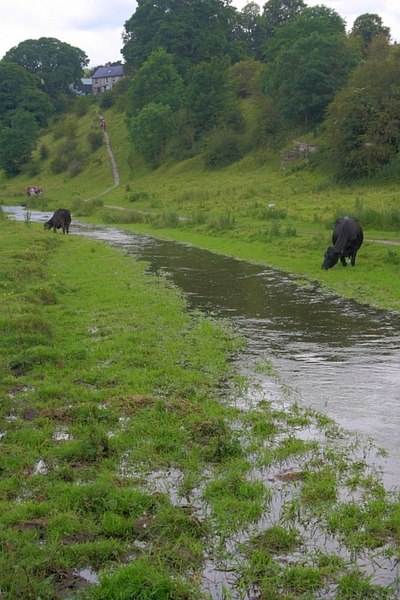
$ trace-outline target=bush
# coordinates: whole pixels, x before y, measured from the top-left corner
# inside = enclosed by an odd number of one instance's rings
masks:
[[[129,195],[128,199],[130,202],[134,202],[140,200],[145,200],[143,201],[149,200],[155,195],[151,193],[146,191],[136,191],[138,192],[133,192]]]
[[[39,174],[41,170],[39,161],[32,160],[31,161],[23,165],[21,169],[21,172],[30,176],[30,177],[34,177]]]
[[[99,105],[102,110],[105,110],[112,107],[114,105],[115,99],[114,94],[112,90],[108,90],[101,94],[99,102]]]
[[[41,160],[45,160],[47,159],[49,155],[49,151],[48,147],[44,144],[42,144],[39,151],[39,155]]]
[[[88,201],[84,201],[81,199],[75,199],[72,203],[71,210],[78,216],[89,216],[93,214],[97,209],[103,207],[103,201],[95,199]]]
[[[50,169],[53,174],[59,174],[67,170],[69,162],[67,158],[56,157],[51,163],[50,165]]]
[[[79,117],[82,117],[86,115],[91,105],[93,104],[94,100],[93,96],[81,96],[76,99],[73,108],[74,113]]]
[[[84,162],[82,158],[80,157],[75,157],[69,162],[68,167],[68,172],[71,177],[75,177],[77,175],[82,172],[84,166]]]
[[[99,131],[92,131],[87,134],[87,141],[91,152],[96,152],[103,144],[103,134]]]
[[[209,140],[205,154],[205,166],[209,169],[217,169],[225,167],[239,160],[244,155],[243,145],[240,136],[229,130],[223,130],[215,133]]]
[[[141,223],[145,221],[145,215],[137,211],[128,210],[120,211],[115,210],[113,211],[103,211],[101,217],[103,222],[109,224],[122,224],[137,223]]]

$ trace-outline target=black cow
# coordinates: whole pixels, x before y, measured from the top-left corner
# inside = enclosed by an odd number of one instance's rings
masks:
[[[52,216],[48,221],[44,223],[44,228],[49,229],[53,228],[54,232],[56,232],[56,229],[62,229],[63,233],[64,234],[69,232],[69,226],[71,222],[71,215],[69,209],[57,209]]]
[[[354,266],[357,252],[363,241],[363,232],[359,222],[355,219],[348,217],[344,217],[336,219],[334,230],[332,236],[332,240],[333,246],[329,247],[325,253],[324,260],[321,266],[322,269],[330,269],[340,260],[343,266],[347,266],[346,257],[350,259],[351,265]]]

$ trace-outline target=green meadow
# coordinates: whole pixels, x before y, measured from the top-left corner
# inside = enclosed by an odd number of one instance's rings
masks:
[[[378,180],[360,181],[350,186],[339,186],[306,159],[282,162],[281,151],[261,150],[247,155],[240,161],[222,170],[206,170],[202,155],[180,162],[170,162],[151,170],[134,151],[127,141],[125,113],[114,108],[102,111],[107,121],[107,131],[122,181],[115,187],[108,155],[104,144],[93,152],[88,141],[98,132],[98,106],[93,104],[86,107],[84,116],[76,109],[60,119],[40,140],[30,171],[15,178],[0,180],[0,201],[4,204],[26,202],[25,187],[33,184],[42,185],[45,191],[44,200],[28,205],[55,209],[62,206],[70,209],[74,217],[151,233],[157,236],[184,241],[211,250],[283,269],[297,276],[299,283],[313,281],[338,294],[377,306],[398,311],[400,306],[400,234],[399,181],[394,173],[384,171]],[[360,219],[366,239],[358,254],[356,267],[344,269],[339,265],[325,273],[320,268],[325,250],[329,244],[335,219],[344,214]],[[51,164],[58,152],[73,142],[76,146],[82,169],[78,172],[53,174]],[[254,117],[250,104],[244,107],[250,136]],[[318,133],[302,135],[292,136],[318,145]]]

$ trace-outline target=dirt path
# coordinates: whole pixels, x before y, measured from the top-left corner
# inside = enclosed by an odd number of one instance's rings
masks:
[[[373,242],[383,244],[383,245],[400,246],[400,242],[398,241],[387,240],[375,239],[366,239],[365,241],[369,242]]]
[[[120,176],[116,160],[115,159],[111,146],[109,137],[107,132],[105,130],[104,132],[104,139],[108,155],[111,163],[112,171],[114,182],[114,187],[118,186],[120,183]]]

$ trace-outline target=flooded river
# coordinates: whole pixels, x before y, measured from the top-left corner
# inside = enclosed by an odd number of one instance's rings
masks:
[[[284,388],[290,399],[328,415],[346,429],[372,439],[376,445],[389,453],[383,464],[385,486],[400,486],[400,315],[371,308],[321,292],[317,286],[301,287],[285,273],[185,245],[110,228],[73,222],[69,233],[104,241],[148,263],[150,271],[166,277],[184,292],[190,306],[213,316],[227,320],[246,340],[246,347],[237,359],[238,369],[255,382],[241,397],[242,404],[256,402],[258,398],[280,395]],[[19,220],[25,219],[22,207],[2,207]],[[29,218],[36,222],[44,222],[52,214],[32,211]],[[277,375],[263,374],[258,365],[270,363]]]

